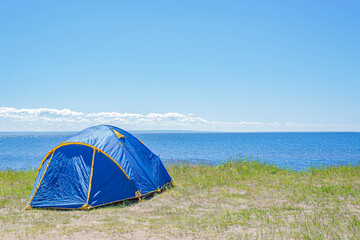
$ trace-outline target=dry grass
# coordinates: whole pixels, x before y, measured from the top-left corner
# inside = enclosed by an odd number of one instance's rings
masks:
[[[186,165],[176,165],[168,166],[169,173],[177,184],[175,188],[169,189],[142,202],[124,202],[119,205],[105,207],[87,211],[23,210],[30,194],[35,176],[35,171],[0,171],[0,239],[50,238],[57,239],[135,239],[295,239],[358,239],[360,235],[360,166],[346,166],[317,169],[310,169],[305,172],[286,171],[273,166],[249,161],[234,161],[218,166],[200,166],[196,168]]]

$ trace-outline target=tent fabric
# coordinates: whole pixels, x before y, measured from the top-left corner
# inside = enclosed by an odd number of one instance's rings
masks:
[[[158,156],[153,153],[137,138],[122,129],[107,125],[101,125],[88,128],[76,134],[53,149],[44,157],[39,167],[33,189],[26,209],[37,208],[80,209],[87,209],[128,199],[141,197],[155,191],[159,191],[165,185],[172,183],[172,179]]]

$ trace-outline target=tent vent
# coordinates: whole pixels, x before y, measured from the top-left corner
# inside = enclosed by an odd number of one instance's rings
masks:
[[[118,138],[125,138],[125,136],[115,130],[112,129],[112,130]]]

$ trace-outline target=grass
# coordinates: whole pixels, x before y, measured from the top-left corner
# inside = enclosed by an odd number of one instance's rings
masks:
[[[191,239],[357,239],[360,235],[360,166],[345,166],[318,168],[311,168],[305,171],[296,172],[253,161],[230,161],[218,166],[200,165],[194,167],[186,164],[172,165],[167,167],[177,186],[140,202],[132,201],[86,211],[23,210],[31,192],[36,174],[36,170],[22,171],[0,171],[0,239],[47,238],[60,238],[131,239],[135,238],[144,239],[148,238],[159,239],[185,238]]]

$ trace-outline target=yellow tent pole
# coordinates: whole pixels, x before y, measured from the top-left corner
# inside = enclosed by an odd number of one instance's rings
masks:
[[[89,182],[88,192],[87,199],[87,203],[80,208],[83,209],[88,209],[92,207],[89,204],[89,200],[91,189],[92,180],[93,174],[93,168],[95,156],[96,150],[94,147],[93,151],[92,162],[91,168],[91,172]]]

